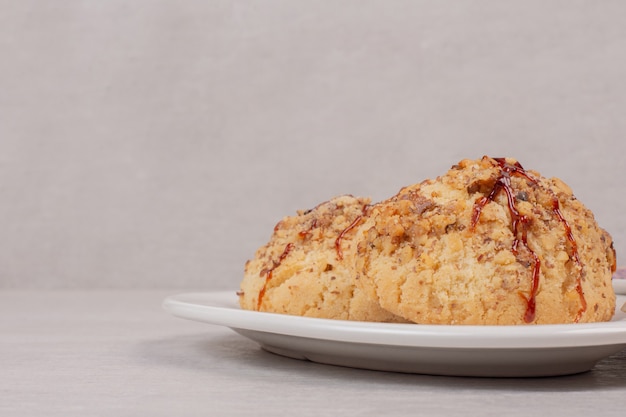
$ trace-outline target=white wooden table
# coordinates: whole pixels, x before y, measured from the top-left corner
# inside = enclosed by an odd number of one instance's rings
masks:
[[[429,415],[534,416],[538,415],[597,416],[624,416],[626,412],[626,350],[604,360],[590,372],[566,377],[521,379],[487,379],[398,374],[336,367],[289,359],[262,351],[256,344],[227,329],[171,317],[161,309],[161,300],[173,291],[121,291],[2,291],[0,295],[0,415],[5,416],[253,416],[360,416]]]

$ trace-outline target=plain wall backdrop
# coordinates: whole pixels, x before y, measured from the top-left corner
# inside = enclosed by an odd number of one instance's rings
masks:
[[[260,1],[162,0],[0,1],[0,288],[114,288],[237,289],[245,261],[268,239],[277,220],[344,192],[384,199],[403,186],[442,174],[460,159],[485,155],[517,157],[525,167],[564,179],[614,238],[619,262],[626,254],[624,158],[626,143],[626,1]]]

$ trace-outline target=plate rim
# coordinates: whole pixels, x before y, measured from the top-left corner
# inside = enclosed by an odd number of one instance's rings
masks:
[[[626,296],[617,293],[616,314],[622,318],[609,322],[573,324],[514,325],[436,325],[405,323],[381,323],[315,318],[245,310],[237,307],[235,290],[222,291],[190,292],[171,295],[163,300],[162,307],[171,314],[177,317],[226,327],[281,335],[349,343],[364,343],[373,345],[459,349],[526,349],[571,348],[616,345],[626,345],[626,315],[619,309],[626,301]]]

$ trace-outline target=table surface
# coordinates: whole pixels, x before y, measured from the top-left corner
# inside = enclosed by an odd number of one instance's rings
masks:
[[[181,415],[220,416],[270,415],[326,416],[437,415],[531,416],[540,411],[554,415],[583,416],[623,416],[626,411],[626,349],[602,361],[590,372],[564,377],[516,379],[466,378],[388,373],[338,367],[285,358],[263,351],[254,343],[228,329],[172,317],[161,309],[161,301],[173,291],[145,290],[121,291],[5,291],[0,293],[0,415],[11,416],[133,415],[168,416]]]

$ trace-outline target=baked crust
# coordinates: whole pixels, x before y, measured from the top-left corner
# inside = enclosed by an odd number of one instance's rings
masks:
[[[356,261],[358,286],[384,309],[415,323],[440,324],[505,324],[594,322],[611,320],[615,309],[615,297],[610,278],[615,268],[615,256],[610,235],[598,226],[590,210],[574,197],[570,188],[558,178],[544,178],[538,172],[524,170],[516,160],[485,157],[479,160],[463,160],[443,176],[404,188],[396,196],[373,206],[355,238],[358,242]]]
[[[385,322],[405,321],[380,307],[374,300],[367,298],[362,290],[355,285],[354,256],[357,248],[353,243],[353,237],[369,207],[370,199],[344,195],[332,199],[306,211],[299,211],[296,216],[285,217],[276,226],[269,242],[257,250],[255,258],[247,262],[239,296],[240,305],[244,309],[321,318]]]

